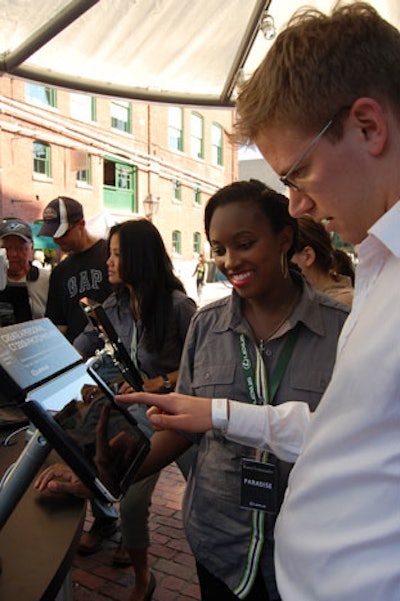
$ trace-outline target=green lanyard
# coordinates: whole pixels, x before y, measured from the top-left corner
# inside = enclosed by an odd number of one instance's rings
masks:
[[[252,368],[248,345],[248,339],[244,334],[240,334],[239,339],[239,343],[242,360],[242,368],[244,373],[249,396],[253,404],[262,404],[259,399],[265,399],[263,404],[267,405],[273,402],[291,356],[298,336],[298,328],[296,325],[288,334],[281,352],[279,356],[277,365],[272,375],[270,386],[268,386],[268,381],[266,368],[260,351],[256,345],[256,369],[254,374]],[[256,450],[256,460],[266,463],[270,454],[266,451]]]
[[[298,335],[298,327],[295,327],[288,333],[282,350],[279,356],[277,365],[272,375],[270,385],[268,385],[267,373],[263,359],[258,347],[255,347],[257,360],[256,370],[254,375],[248,345],[248,339],[244,334],[240,334],[239,339],[239,343],[242,360],[242,367],[250,399],[253,404],[260,404],[260,398],[264,398],[266,404],[272,403],[280,384],[293,351]]]

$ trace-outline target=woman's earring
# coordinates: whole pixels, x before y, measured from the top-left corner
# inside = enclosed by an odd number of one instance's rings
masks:
[[[285,279],[287,279],[288,275],[288,263],[287,254],[283,251],[282,250],[280,260],[281,258],[281,268],[282,274]]]

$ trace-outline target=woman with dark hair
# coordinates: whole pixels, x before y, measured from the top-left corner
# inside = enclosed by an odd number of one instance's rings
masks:
[[[345,275],[349,277],[351,281],[351,284],[354,288],[355,280],[355,268],[353,260],[349,254],[345,250],[338,248],[334,248],[333,255],[334,253],[334,259],[335,273]]]
[[[184,499],[183,514],[186,535],[196,560],[202,601],[233,601],[238,599],[275,601],[280,600],[274,578],[273,535],[275,520],[281,504],[292,465],[268,453],[227,440],[223,433],[227,423],[227,397],[251,405],[284,404],[288,401],[304,401],[295,404],[315,409],[329,381],[334,362],[338,336],[348,313],[347,309],[310,287],[298,271],[291,269],[290,262],[297,233],[297,222],[289,216],[287,199],[256,180],[236,182],[221,189],[209,200],[205,212],[205,229],[217,267],[232,284],[232,295],[201,308],[191,320],[181,361],[177,392],[192,396],[188,399],[193,406],[206,397],[214,399],[214,429],[194,438],[199,444],[197,457],[192,466]],[[161,430],[153,435],[151,451],[142,469],[143,476],[164,466],[193,442],[193,438],[179,430]],[[117,396],[118,401],[131,402],[136,399],[152,404],[157,395],[138,393]],[[79,482],[75,479],[74,484],[53,482],[49,488],[78,492]],[[50,467],[37,486],[43,490],[55,475]],[[181,394],[171,394],[171,398],[182,398]]]
[[[111,228],[109,238],[108,279],[115,289],[113,293],[103,304],[110,320],[143,378],[145,390],[160,394],[174,390],[178,375],[181,354],[189,323],[196,309],[194,301],[187,297],[183,285],[173,272],[173,266],[157,228],[147,220],[140,219],[123,222]],[[121,565],[132,564],[135,572],[135,587],[129,601],[149,600],[154,590],[155,582],[148,563],[148,547],[150,543],[148,520],[151,496],[160,474],[156,473],[130,487],[120,504],[122,540],[123,546],[116,552],[114,563]],[[102,540],[102,535],[109,520],[94,509],[96,517],[91,530],[82,536],[80,550],[87,553],[97,550]],[[91,356],[102,343],[95,331],[89,326],[74,342],[75,347],[86,357]],[[130,409],[142,430],[151,438],[153,431],[147,419],[145,407],[133,404]],[[194,452],[190,452],[177,463],[186,478]],[[133,390],[125,382],[120,388],[121,393]]]
[[[305,216],[298,219],[298,235],[292,260],[301,270],[304,276],[314,287],[335,299],[351,307],[353,296],[353,286],[351,278],[337,271],[335,259],[334,248],[329,234],[321,223],[317,223],[310,217]]]
[[[289,215],[287,199],[256,180],[236,182],[221,189],[209,201],[205,210],[205,229],[217,268],[227,277],[233,288],[232,294],[199,310],[191,322],[181,362],[177,391],[183,394],[220,399],[232,398],[250,404],[278,404],[293,400],[307,402],[311,410],[315,409],[329,381],[335,358],[337,340],[348,311],[309,286],[299,273],[289,266],[297,236],[297,222]],[[291,465],[273,456],[226,440],[221,432],[215,430],[199,437],[199,451],[188,481],[183,510],[186,535],[196,560],[203,601],[246,599],[246,601],[279,600],[279,595],[275,585],[273,555],[273,533],[276,516],[283,498]],[[149,465],[174,445],[178,448],[184,438],[182,433],[164,431],[154,434]],[[129,400],[129,395],[117,398]]]

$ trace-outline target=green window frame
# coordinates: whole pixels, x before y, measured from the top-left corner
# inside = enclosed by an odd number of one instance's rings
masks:
[[[204,120],[202,116],[198,113],[192,111],[190,118],[190,127],[191,149],[191,154],[192,158],[200,159],[204,159]]]
[[[111,157],[105,157],[103,165],[103,183],[104,205],[106,209],[125,211],[133,213],[137,213],[137,175],[138,171],[137,166],[119,161]]]
[[[199,255],[201,252],[201,233],[199,232],[194,232],[193,235],[193,253]]]
[[[169,108],[168,113],[168,143],[169,149],[183,152],[183,108],[174,106]]]
[[[43,106],[50,107],[56,107],[56,92],[55,88],[39,84],[31,83],[26,83],[25,92],[27,101]]]
[[[172,233],[172,248],[173,254],[177,255],[181,255],[181,251],[182,239],[181,232],[178,230],[174,230]]]
[[[211,135],[212,141],[212,165],[223,166],[223,129],[221,125],[217,123],[212,123]]]
[[[49,177],[51,176],[51,161],[50,146],[46,143],[36,139],[33,143],[33,173],[44,176]]]
[[[91,156],[87,153],[86,160],[86,165],[87,165],[86,169],[78,169],[76,172],[76,181],[90,185],[91,183]]]
[[[131,103],[127,101],[121,100],[116,101],[112,101],[110,106],[111,122],[111,128],[117,130],[127,133],[131,133]]]
[[[182,198],[182,192],[181,188],[182,188],[180,180],[176,179],[172,179],[172,188],[173,200],[181,202]]]
[[[70,95],[70,116],[75,119],[86,122],[94,122],[96,119],[96,98],[88,94],[78,93],[72,92]]]
[[[201,190],[199,185],[197,183],[194,187],[193,192],[193,201],[195,205],[200,206],[201,206]]]

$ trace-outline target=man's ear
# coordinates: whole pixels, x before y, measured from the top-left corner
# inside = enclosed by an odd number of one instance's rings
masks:
[[[373,156],[377,156],[381,154],[385,147],[388,135],[388,129],[387,118],[384,110],[381,104],[374,99],[367,97],[363,97],[357,99],[352,106],[350,115],[353,122],[359,129],[367,146],[368,152]]]

